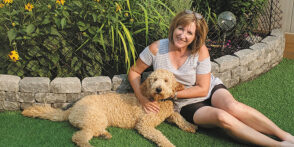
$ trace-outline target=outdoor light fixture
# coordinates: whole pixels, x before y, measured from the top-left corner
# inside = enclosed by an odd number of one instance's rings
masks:
[[[223,37],[224,41],[223,39],[222,51],[222,53],[224,49],[224,45],[226,37],[226,32],[232,29],[236,24],[236,19],[235,15],[231,12],[229,11],[225,11],[221,13],[220,13],[218,17],[218,24],[221,29],[224,30],[224,39]]]
[[[232,12],[228,11],[223,11],[225,12],[220,13],[218,17],[218,24],[222,30],[227,31],[231,30],[236,24],[236,18],[234,14]]]

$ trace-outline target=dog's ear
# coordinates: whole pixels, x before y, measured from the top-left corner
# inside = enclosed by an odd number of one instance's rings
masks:
[[[148,97],[148,89],[150,89],[149,83],[149,79],[148,78],[145,80],[144,81],[140,86],[141,93],[146,97]]]
[[[175,91],[180,91],[185,89],[185,86],[182,84],[178,82],[176,82]]]

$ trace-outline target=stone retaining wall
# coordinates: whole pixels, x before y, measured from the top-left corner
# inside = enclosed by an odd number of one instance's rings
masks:
[[[23,109],[34,104],[39,105],[51,105],[58,108],[63,107],[79,99],[84,96],[91,94],[99,94],[109,92],[131,92],[131,87],[128,82],[126,73],[121,75],[115,75],[111,80],[108,76],[88,77],[82,80],[82,81],[76,77],[63,77],[65,78],[58,77],[51,81],[49,78],[43,77],[24,77],[22,80],[20,77],[12,75],[0,75],[0,111],[7,110],[16,110]],[[270,35],[265,38],[259,43],[255,44],[248,49],[244,49],[237,52],[233,55],[226,55],[219,58],[212,62],[212,72],[215,76],[220,78],[228,88],[232,87],[238,84],[252,79],[276,66],[282,59],[285,46],[285,41],[284,34],[279,30],[273,30]],[[144,73],[142,79],[146,78],[149,73]]]

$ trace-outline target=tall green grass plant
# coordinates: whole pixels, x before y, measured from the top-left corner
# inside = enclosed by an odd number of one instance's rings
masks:
[[[191,7],[191,3],[186,3],[180,7],[176,5],[175,0],[170,1],[156,0],[86,0],[50,0],[46,1],[34,0],[6,0],[12,3],[5,3],[0,10],[0,37],[3,43],[1,50],[0,59],[5,61],[0,63],[1,66],[0,73],[9,74],[15,74],[19,76],[37,76],[55,78],[53,77],[76,76],[81,78],[89,76],[116,74],[120,72],[125,73],[129,70],[130,66],[135,63],[136,56],[146,46],[156,40],[166,37],[170,19],[175,15],[177,11]],[[9,60],[8,53],[13,50],[19,53],[19,61]],[[31,9],[24,8],[30,3]]]

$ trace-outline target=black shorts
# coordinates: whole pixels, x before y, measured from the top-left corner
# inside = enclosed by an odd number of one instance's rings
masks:
[[[194,123],[193,118],[195,112],[200,108],[204,106],[211,106],[211,100],[213,93],[217,90],[222,88],[227,89],[223,84],[219,84],[215,86],[214,86],[208,99],[205,100],[200,102],[189,104],[181,108],[180,114],[189,122],[193,124]]]

